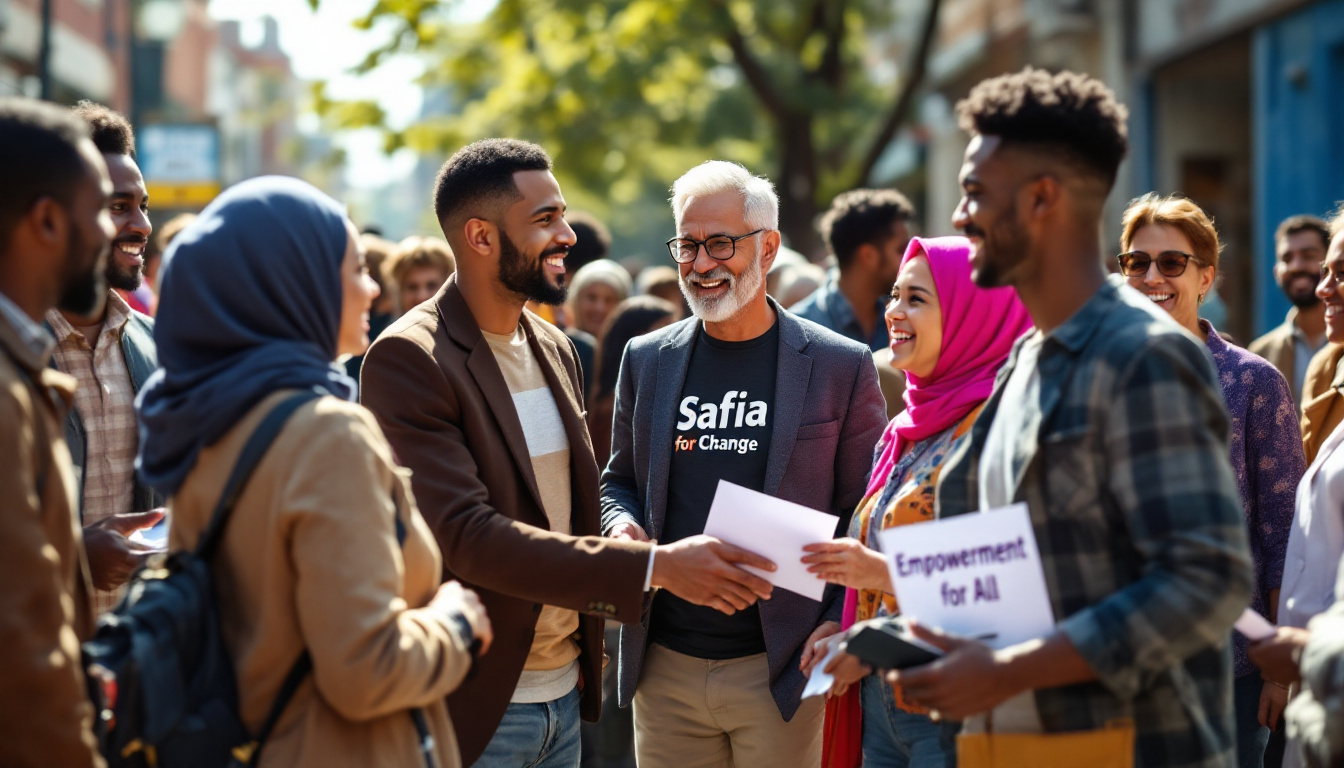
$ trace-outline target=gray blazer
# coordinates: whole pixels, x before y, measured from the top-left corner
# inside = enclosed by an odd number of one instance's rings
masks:
[[[873,451],[886,422],[884,404],[869,348],[783,310],[771,299],[779,320],[779,348],[773,426],[764,490],[768,494],[842,517],[861,500],[871,467]],[[602,478],[602,532],[620,523],[635,521],[655,540],[663,531],[676,411],[699,328],[699,319],[691,318],[631,341],[623,356],[616,395],[611,458]],[[831,584],[821,604],[782,589],[760,605],[773,696],[786,722],[795,714],[806,682],[799,668],[802,645],[810,633],[825,620],[840,621],[844,590]],[[648,609],[639,624],[622,625],[618,672],[618,701],[623,708],[632,701],[648,640]]]

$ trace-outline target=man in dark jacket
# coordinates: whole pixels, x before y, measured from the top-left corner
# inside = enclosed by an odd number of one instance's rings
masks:
[[[150,488],[137,480],[133,464],[139,439],[134,410],[134,397],[157,366],[152,319],[133,310],[117,290],[134,291],[143,280],[143,257],[152,228],[148,216],[148,197],[142,175],[135,161],[133,130],[124,116],[87,100],[74,109],[76,115],[90,127],[94,144],[108,167],[114,190],[107,206],[117,232],[107,261],[106,276],[109,287],[102,312],[86,316],[56,308],[46,312],[46,325],[57,341],[51,365],[78,381],[74,405],[65,420],[65,435],[73,461],[90,571],[96,592],[94,598],[95,616],[111,609],[120,599],[122,588],[149,549],[126,538],[135,531],[155,524],[162,518],[159,499]]]

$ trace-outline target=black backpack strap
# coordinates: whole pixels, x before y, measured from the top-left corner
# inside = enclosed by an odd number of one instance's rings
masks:
[[[212,557],[230,515],[252,474],[289,418],[299,407],[320,396],[316,391],[304,391],[284,400],[272,409],[254,431],[240,453],[207,527],[195,549],[195,555],[208,561]]]
[[[246,765],[250,768],[258,763],[264,745],[288,703],[312,669],[312,657],[306,649],[291,668],[284,681],[269,712],[256,737],[250,744],[246,745],[247,751],[240,753],[235,750],[235,755],[241,758],[246,754]]]

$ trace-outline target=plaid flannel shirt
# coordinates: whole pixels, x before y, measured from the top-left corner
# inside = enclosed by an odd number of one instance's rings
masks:
[[[978,461],[1000,402],[1002,389],[1024,343],[1039,343],[1040,401],[1016,405],[1030,410],[1016,450],[1021,469],[1013,499],[1029,506],[1057,625],[1098,675],[1095,682],[1035,691],[1034,699],[1045,733],[1098,729],[1117,719],[1132,719],[1137,731],[1136,766],[1235,766],[1229,627],[1250,600],[1253,576],[1241,504],[1228,456],[1228,422],[1215,369],[1206,348],[1135,291],[1108,281],[1070,320],[1040,341],[1028,336],[1017,343],[969,439],[949,460],[938,486],[938,516],[946,517],[978,511]]]

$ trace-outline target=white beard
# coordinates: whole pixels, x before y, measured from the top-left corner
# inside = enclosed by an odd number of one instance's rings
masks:
[[[679,277],[679,286],[694,315],[703,321],[715,323],[724,322],[738,314],[758,293],[764,280],[759,252],[741,276],[735,277],[724,267],[718,266],[702,276],[693,271],[688,275]],[[728,290],[720,296],[711,298],[702,297],[694,293],[688,282],[711,282],[720,279],[728,280]]]

